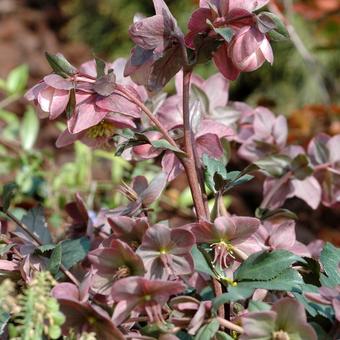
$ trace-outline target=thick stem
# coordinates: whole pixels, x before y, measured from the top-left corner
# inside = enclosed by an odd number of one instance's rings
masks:
[[[27,226],[17,219],[14,215],[0,207],[0,211],[4,214],[11,220],[20,228],[29,235],[38,246],[44,245],[43,244],[40,240]],[[70,271],[61,264],[60,269],[64,274],[67,277],[76,285],[79,286],[79,282]]]
[[[190,118],[189,98],[190,94],[190,81],[192,70],[184,68],[183,73],[183,113],[184,139],[185,149],[187,156],[183,162],[188,180],[189,184],[192,194],[198,220],[206,220],[208,217],[205,208],[203,200],[203,193],[199,184],[199,179],[198,175],[193,147],[193,135],[191,127]]]
[[[166,140],[174,147],[178,147],[176,143],[173,139],[169,134],[168,132],[159,121],[147,107],[139,100],[134,96],[127,91],[124,87],[120,86],[117,85],[117,90],[118,90],[125,95],[128,99],[139,107],[147,116],[163,135]]]

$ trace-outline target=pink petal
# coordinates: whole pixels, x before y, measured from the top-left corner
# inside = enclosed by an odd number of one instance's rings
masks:
[[[231,219],[235,226],[235,231],[230,240],[231,240],[233,244],[239,244],[245,241],[251,237],[257,230],[260,226],[260,222],[261,221],[256,218],[246,217],[236,216],[232,216]]]
[[[312,209],[316,209],[319,205],[321,200],[321,189],[320,185],[316,179],[312,176],[311,176],[309,177],[308,177],[304,180],[300,181],[295,179],[291,181],[293,188],[293,192],[290,197],[295,196],[305,201]]]
[[[235,80],[239,76],[240,72],[238,68],[236,67],[231,59],[228,54],[228,46],[224,43],[215,53],[213,57],[214,62],[219,71],[223,74],[224,77],[230,80]]]
[[[75,83],[60,76],[56,74],[51,74],[44,77],[44,82],[48,85],[56,89],[63,90],[70,90],[75,87]]]
[[[274,249],[284,249],[289,250],[294,244],[296,240],[295,229],[295,222],[293,221],[287,221],[275,227],[274,231],[272,232],[268,242],[273,248]]]

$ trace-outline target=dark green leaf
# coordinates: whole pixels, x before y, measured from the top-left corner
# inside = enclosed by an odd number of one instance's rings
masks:
[[[16,183],[12,182],[8,183],[6,183],[3,188],[2,199],[2,207],[5,212],[7,211],[14,196],[18,188]]]
[[[213,319],[209,324],[202,326],[194,338],[196,340],[208,340],[212,339],[218,330],[219,328],[219,322],[215,319]]]
[[[159,149],[169,150],[179,154],[185,154],[184,152],[177,147],[174,146],[170,144],[167,140],[162,139],[160,140],[150,141],[151,144],[154,148]]]
[[[253,163],[260,168],[259,169],[263,171],[271,176],[276,177],[280,177],[286,173],[289,170],[291,161],[289,157],[282,155],[273,155],[257,161]]]
[[[21,144],[24,150],[29,150],[32,148],[36,141],[38,135],[39,129],[39,120],[34,109],[30,106],[29,106],[24,115],[21,126],[20,130],[20,134]]]
[[[10,318],[10,314],[6,313],[8,312],[3,311],[1,307],[0,308],[0,337],[3,334],[7,324],[9,322]]]
[[[295,262],[305,262],[302,258],[293,254],[288,251],[284,250],[275,250],[277,251],[268,252],[264,251],[253,254],[245,261],[241,265],[236,272],[235,278],[237,281],[248,280],[256,280],[261,281],[266,280],[270,280],[278,276],[288,268]]]
[[[48,270],[54,275],[58,273],[61,264],[62,258],[62,248],[60,243],[56,245],[52,253],[48,263]]]
[[[37,249],[40,253],[44,253],[54,249],[57,246],[54,244],[44,244],[44,245],[37,247]]]
[[[71,118],[73,114],[75,109],[76,103],[75,89],[71,89],[70,92],[69,102],[68,103],[65,111],[66,115],[66,118],[69,119]]]
[[[228,292],[221,295],[217,297],[213,300],[213,303],[212,312],[215,313],[221,305],[228,303],[246,299],[250,297],[253,294],[254,290],[253,288],[245,287],[234,286],[229,286],[228,288]]]
[[[63,55],[59,54],[54,55],[46,52],[45,55],[48,62],[51,67],[55,73],[65,78],[66,78],[75,74],[76,74],[77,70],[74,66],[69,63]]]
[[[214,178],[216,174],[220,175],[221,179],[223,180],[226,178],[227,174],[226,166],[221,161],[211,157],[206,154],[204,154],[202,158],[203,163],[205,168],[205,177],[206,183],[210,190],[211,190],[216,193],[215,186],[215,180]]]
[[[25,224],[30,230],[32,232],[38,237],[43,244],[50,243],[52,243],[52,238],[49,231],[45,220],[43,208],[39,206],[28,211],[28,212],[22,219],[23,224]],[[20,229],[20,232],[24,233],[28,238],[31,238],[28,234]]]
[[[214,31],[222,37],[225,41],[229,43],[233,37],[234,35],[234,31],[229,27],[225,27],[221,28],[214,28]]]
[[[68,269],[72,267],[79,262],[83,260],[86,256],[90,248],[90,242],[88,238],[84,237],[81,238],[73,240],[66,240],[61,242],[62,254],[62,264]]]
[[[313,174],[313,169],[310,164],[310,162],[307,156],[303,154],[301,154],[296,156],[293,160],[291,164],[291,170],[293,173],[295,178],[300,179],[298,180],[303,180]]]
[[[243,281],[238,284],[239,287],[252,288],[258,288],[270,290],[287,291],[291,291],[295,288],[303,284],[304,283],[300,274],[295,270],[291,268],[284,269],[284,271],[274,278],[269,280],[263,281]]]
[[[183,331],[179,331],[181,332],[176,333],[176,336],[181,340],[193,340],[193,336],[192,336],[187,333]]]
[[[205,273],[209,275],[214,277],[214,274],[206,259],[197,247],[198,246],[194,246],[192,249],[191,253],[193,257],[194,260],[195,270],[199,272]]]
[[[320,256],[320,261],[322,265],[325,274],[321,274],[320,278],[321,284],[330,287],[334,287],[340,284],[340,272],[339,268],[340,258],[340,249],[331,244],[327,242],[324,246]]]
[[[292,219],[297,220],[297,215],[291,211],[287,209],[280,208],[272,210],[267,209],[257,208],[255,214],[256,217],[262,220],[265,220],[271,218],[281,218]]]

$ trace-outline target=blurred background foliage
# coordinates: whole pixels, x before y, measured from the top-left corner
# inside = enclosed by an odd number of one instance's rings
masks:
[[[127,57],[132,46],[128,36],[128,29],[135,14],[153,15],[152,0],[0,0],[0,191],[3,184],[11,181],[16,183],[18,188],[15,203],[18,214],[40,201],[49,210],[50,222],[56,227],[60,225],[65,203],[70,201],[76,192],[83,193],[91,210],[100,207],[114,208],[121,203],[122,197],[116,190],[122,181],[129,182],[131,175],[143,174],[150,178],[159,170],[150,162],[130,164],[106,151],[92,150],[80,144],[57,151],[53,145],[62,127],[52,122],[37,119],[36,112],[22,97],[25,90],[50,71],[44,57],[44,52],[61,52],[76,65],[88,60],[95,54],[109,61],[119,57]],[[263,105],[290,118],[290,141],[305,144],[316,133],[322,131],[333,135],[340,132],[340,4],[338,0],[272,0],[269,7],[284,14],[293,37],[292,41],[274,44],[275,61],[273,66],[266,65],[256,72],[245,74],[231,84],[230,99],[247,102],[252,105]],[[180,179],[171,186],[161,204],[174,215],[190,216],[190,196]],[[185,33],[189,15],[198,4],[198,0],[165,0]],[[239,204],[237,213],[252,213],[240,197],[234,197],[227,204]],[[212,63],[199,66],[197,72],[206,77],[217,71]],[[321,213],[316,211],[315,224],[320,219]],[[173,84],[168,89],[173,91]]]

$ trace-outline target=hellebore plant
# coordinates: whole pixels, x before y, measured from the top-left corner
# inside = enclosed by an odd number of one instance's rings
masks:
[[[58,148],[78,140],[94,148],[102,148],[133,161],[153,160],[163,168],[152,180],[140,175],[120,185],[119,190],[127,201],[118,207],[89,211],[80,195],[64,207],[69,218],[66,228],[67,239],[56,243],[49,233],[41,209],[33,209],[20,221],[10,211],[11,185],[5,188],[1,208],[2,213],[17,226],[17,230],[2,228],[3,236],[0,241],[0,275],[29,282],[36,271],[49,270],[58,282],[52,292],[66,318],[62,335],[82,339],[82,334],[94,332],[98,339],[215,339],[310,340],[338,336],[336,322],[339,317],[340,251],[329,243],[315,242],[306,247],[295,238],[295,214],[282,206],[287,198],[298,197],[315,210],[320,203],[333,207],[340,203],[340,171],[339,136],[319,135],[312,140],[306,151],[302,146],[287,144],[288,128],[286,118],[275,114],[265,107],[253,108],[242,102],[229,102],[229,80],[235,80],[240,73],[257,70],[266,61],[273,63],[271,41],[289,37],[285,27],[273,13],[260,11],[268,4],[269,0],[200,0],[198,9],[191,15],[186,36],[181,30],[164,0],[154,0],[155,15],[147,18],[137,15],[128,32],[135,45],[128,60],[119,59],[110,64],[96,58],[76,68],[61,55],[46,55],[53,72],[27,92],[26,99],[33,100],[48,119],[63,119],[67,126],[56,141]],[[193,201],[191,220],[186,224],[176,225],[159,217],[157,202],[169,183],[184,171]],[[263,201],[252,217],[234,215],[226,208],[223,198],[226,193],[253,179],[256,172],[263,174]],[[193,73],[195,65],[213,60],[219,72],[206,80]],[[170,96],[160,91],[175,76],[176,93]],[[244,169],[235,170],[235,165],[228,164],[238,157],[249,163]],[[0,329],[0,334],[7,327],[5,323]],[[208,203],[208,198],[213,201],[213,208]]]

